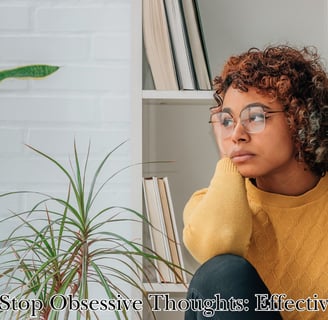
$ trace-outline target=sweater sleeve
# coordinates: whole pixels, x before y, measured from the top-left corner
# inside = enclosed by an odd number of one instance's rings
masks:
[[[248,204],[244,178],[240,175],[235,166],[227,157],[218,162],[214,175],[208,188],[195,192],[185,207],[183,215],[184,224],[183,237],[184,244],[193,256],[198,262],[202,263],[214,256],[220,254],[228,253],[245,256],[250,240],[252,228],[252,215]]]

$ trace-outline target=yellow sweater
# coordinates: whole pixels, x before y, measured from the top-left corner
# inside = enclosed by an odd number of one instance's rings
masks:
[[[281,312],[284,319],[328,319],[328,175],[321,179],[315,188],[300,196],[286,196],[264,192],[255,187],[249,180],[241,177],[236,168],[229,159],[222,159],[218,163],[215,173],[208,188],[195,192],[186,205],[184,212],[184,243],[195,259],[202,263],[215,255],[225,253],[235,253],[243,256],[253,264],[268,287],[271,293],[287,295],[282,297]],[[301,311],[294,311],[297,307]]]

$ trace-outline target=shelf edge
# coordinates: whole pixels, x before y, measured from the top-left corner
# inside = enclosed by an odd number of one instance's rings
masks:
[[[144,283],[143,285],[145,289],[148,293],[157,292],[170,293],[168,292],[182,293],[186,293],[188,288],[188,284],[165,283]]]
[[[147,102],[163,104],[170,104],[175,102],[177,103],[181,102],[186,103],[184,102],[193,103],[204,103],[214,105],[213,91],[171,91],[149,90],[143,90],[142,94],[142,98],[145,103]]]

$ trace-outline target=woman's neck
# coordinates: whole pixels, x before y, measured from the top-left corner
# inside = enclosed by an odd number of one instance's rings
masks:
[[[296,196],[301,195],[312,189],[316,186],[320,179],[320,177],[316,175],[308,169],[304,169],[304,167],[299,170],[294,170],[286,174],[274,174],[269,176],[257,177],[256,180],[256,186],[260,189],[267,192],[280,194],[290,196]]]

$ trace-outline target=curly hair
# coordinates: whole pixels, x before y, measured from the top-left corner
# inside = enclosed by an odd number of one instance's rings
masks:
[[[298,49],[283,45],[284,46],[270,46],[263,50],[254,47],[240,55],[230,57],[224,66],[222,73],[214,79],[213,84],[215,99],[219,107],[229,86],[247,92],[249,87],[256,88],[260,94],[267,95],[277,100],[284,106],[292,138],[301,158],[315,174],[322,176],[326,174],[328,163],[328,116],[328,77],[316,49],[312,47],[306,47]]]

